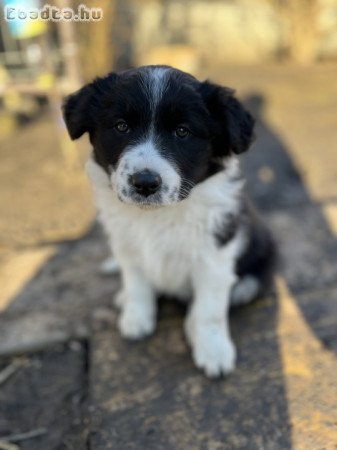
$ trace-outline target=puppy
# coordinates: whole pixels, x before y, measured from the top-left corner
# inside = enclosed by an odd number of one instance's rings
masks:
[[[271,236],[243,195],[243,182],[236,156],[248,149],[252,141],[254,122],[251,116],[234,96],[232,90],[206,81],[200,82],[191,75],[167,66],[146,66],[98,78],[66,99],[63,110],[65,122],[71,138],[76,139],[88,132],[93,151],[87,165],[87,171],[92,182],[100,218],[122,272],[123,288],[117,299],[121,309],[118,326],[122,336],[131,339],[140,339],[154,332],[156,324],[156,299],[158,294],[166,294],[184,300],[191,300],[185,324],[186,337],[191,347],[194,363],[210,377],[216,377],[230,372],[235,368],[236,352],[229,330],[228,313],[230,306],[249,302],[262,293],[270,279],[274,253]]]

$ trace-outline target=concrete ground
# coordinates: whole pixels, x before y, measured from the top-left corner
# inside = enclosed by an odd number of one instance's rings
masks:
[[[280,253],[280,265],[275,278],[275,292],[251,305],[233,310],[231,317],[232,332],[239,352],[237,371],[225,380],[210,381],[194,368],[182,331],[184,311],[181,306],[165,301],[160,304],[158,328],[154,336],[138,343],[127,343],[120,338],[115,327],[116,314],[111,301],[120,283],[118,276],[103,277],[97,269],[108,252],[101,231],[94,221],[94,211],[89,188],[82,170],[74,168],[71,173],[64,168],[56,136],[48,116],[24,128],[11,138],[2,140],[0,147],[0,285],[0,450],[165,449],[331,450],[337,448],[337,171],[337,103],[336,66],[320,66],[309,68],[267,66],[263,67],[210,69],[202,75],[235,88],[258,120],[256,143],[242,161],[248,180],[247,188],[276,237]]]

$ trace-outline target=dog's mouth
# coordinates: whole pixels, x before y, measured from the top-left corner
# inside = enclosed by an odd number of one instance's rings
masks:
[[[166,202],[163,199],[161,193],[156,193],[152,195],[146,197],[141,195],[134,192],[127,192],[125,189],[118,193],[118,197],[121,202],[128,204],[132,204],[144,209],[156,208],[160,207],[165,206]]]

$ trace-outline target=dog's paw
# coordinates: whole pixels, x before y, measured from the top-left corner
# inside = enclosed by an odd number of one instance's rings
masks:
[[[236,350],[234,345],[230,338],[226,336],[224,329],[219,324],[204,324],[193,327],[191,321],[187,320],[186,322],[185,329],[187,338],[192,348],[192,354],[195,365],[204,371],[207,376],[213,378],[228,374],[235,369],[236,357]]]
[[[152,334],[154,332],[156,323],[155,319],[154,314],[138,309],[125,308],[121,313],[118,324],[119,329],[121,334],[124,338],[133,340],[137,340]]]

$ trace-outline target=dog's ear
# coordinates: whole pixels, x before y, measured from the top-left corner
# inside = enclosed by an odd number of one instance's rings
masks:
[[[214,156],[226,156],[232,153],[239,154],[248,149],[254,138],[253,127],[254,129],[254,120],[250,114],[234,96],[234,91],[230,89],[205,81],[200,84],[199,91],[211,116],[211,134]]]
[[[105,93],[112,94],[112,88],[117,78],[117,74],[111,73],[103,78],[97,78],[91,83],[86,85],[76,92],[66,97],[62,107],[63,116],[68,132],[72,140],[79,139],[86,131],[90,134],[94,127],[97,120],[97,112],[100,104],[100,100]]]
[[[91,127],[91,111],[90,113],[92,99],[94,94],[93,89],[91,84],[90,84],[83,87],[76,92],[66,97],[62,107],[63,116],[68,132],[72,140],[80,138],[85,132],[89,132]]]

